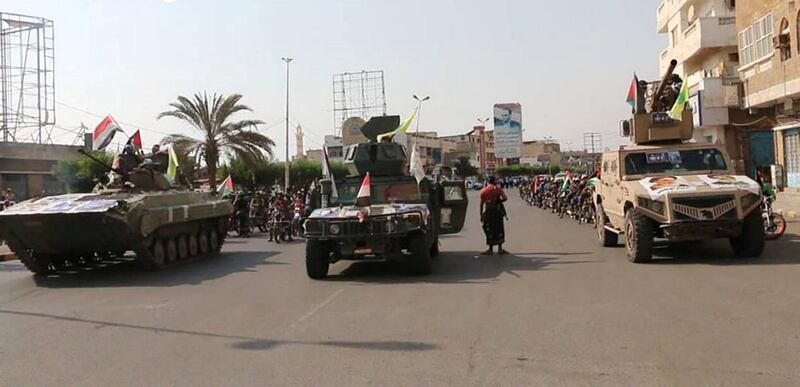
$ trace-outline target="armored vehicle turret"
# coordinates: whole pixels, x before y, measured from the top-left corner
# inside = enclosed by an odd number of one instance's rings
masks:
[[[0,239],[7,241],[9,246],[27,268],[36,274],[45,274],[102,260],[108,257],[121,256],[132,249],[135,253],[137,262],[148,269],[158,269],[176,261],[200,255],[219,252],[225,237],[227,220],[233,210],[229,201],[220,199],[207,192],[192,191],[185,187],[172,186],[157,170],[155,165],[146,162],[135,168],[103,166],[112,172],[113,180],[105,185],[98,185],[92,193],[71,194],[30,199],[0,212]],[[116,165],[125,165],[121,156]]]
[[[368,138],[369,142],[352,145],[347,148],[344,154],[344,160],[349,176],[363,176],[368,173],[372,176],[404,176],[407,163],[407,157],[404,147],[400,144],[391,141],[389,133],[396,129],[400,123],[400,116],[381,116],[370,119],[361,129],[362,133]],[[378,140],[384,134],[383,141]]]

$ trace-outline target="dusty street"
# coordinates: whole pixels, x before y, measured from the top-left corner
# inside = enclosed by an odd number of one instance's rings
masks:
[[[511,256],[477,257],[476,252],[484,249],[474,193],[465,232],[442,240],[442,255],[435,261],[433,276],[417,277],[407,274],[402,266],[380,263],[336,263],[329,281],[310,281],[305,274],[302,242],[274,245],[259,235],[250,239],[229,239],[222,256],[181,265],[158,273],[144,272],[128,261],[47,278],[35,278],[17,262],[0,263],[0,386],[81,385],[461,385],[797,385],[800,381],[800,239],[796,223],[780,241],[769,243],[764,257],[753,261],[736,259],[726,243],[688,245],[659,250],[657,263],[639,266],[626,261],[623,248],[603,249],[595,242],[593,229],[522,204],[514,193],[508,207],[511,219],[507,226]]]

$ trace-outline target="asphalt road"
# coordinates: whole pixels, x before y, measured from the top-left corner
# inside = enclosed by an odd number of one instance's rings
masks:
[[[303,242],[276,245],[259,238],[229,240],[221,257],[192,262],[155,273],[140,271],[129,261],[46,278],[34,278],[17,262],[0,263],[0,386],[85,385],[310,385],[498,385],[799,385],[800,381],[800,242],[796,223],[782,240],[769,243],[765,256],[751,261],[734,258],[726,243],[698,244],[659,249],[660,260],[651,265],[635,265],[625,261],[623,248],[603,249],[595,243],[593,230],[511,200],[508,207],[511,219],[507,226],[510,256],[477,257],[476,252],[484,249],[474,195],[465,232],[442,240],[442,252],[428,278],[409,275],[402,266],[382,263],[336,263],[329,281],[311,281],[304,275]]]

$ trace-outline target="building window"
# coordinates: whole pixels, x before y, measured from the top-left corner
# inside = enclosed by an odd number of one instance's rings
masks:
[[[678,28],[676,27],[670,31],[671,42],[671,46],[672,48],[676,47],[678,36]]]
[[[783,18],[780,23],[779,34],[777,38],[778,46],[780,50],[780,55],[781,61],[785,61],[791,58],[791,51],[790,34],[789,21],[785,18]]]
[[[739,57],[740,61],[743,66],[759,61],[773,54],[773,45],[772,41],[773,35],[773,17],[771,13],[757,20],[752,26],[746,28],[739,33]]]

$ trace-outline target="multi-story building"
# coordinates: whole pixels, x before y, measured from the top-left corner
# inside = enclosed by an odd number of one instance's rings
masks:
[[[742,150],[747,141],[746,124],[752,121],[747,112],[741,109],[740,98],[741,83],[737,70],[740,65],[740,57],[737,45],[737,10],[739,4],[732,0],[662,0],[657,11],[657,31],[668,36],[668,45],[660,54],[660,73],[664,75],[671,60],[677,60],[678,64],[674,73],[682,77],[688,84],[695,129],[694,138],[696,142],[718,143],[725,144],[738,169],[744,173],[747,152]]]
[[[344,148],[343,141],[342,137],[335,136],[331,135],[324,135],[324,146],[327,151],[328,155],[330,161],[336,161],[340,162],[343,161],[343,152]]]
[[[560,165],[561,159],[561,155],[560,144],[552,141],[524,141],[522,148],[522,156],[519,163],[535,166]]]
[[[756,153],[760,158],[758,167],[763,167],[772,164],[778,164],[784,167],[785,180],[780,182],[794,188],[800,188],[800,13],[800,5],[797,1],[777,0],[740,0],[736,5],[740,66],[738,70],[743,83],[744,106],[752,112],[762,115],[759,124],[763,127],[772,127],[771,131],[762,133],[757,147],[766,151]]]

